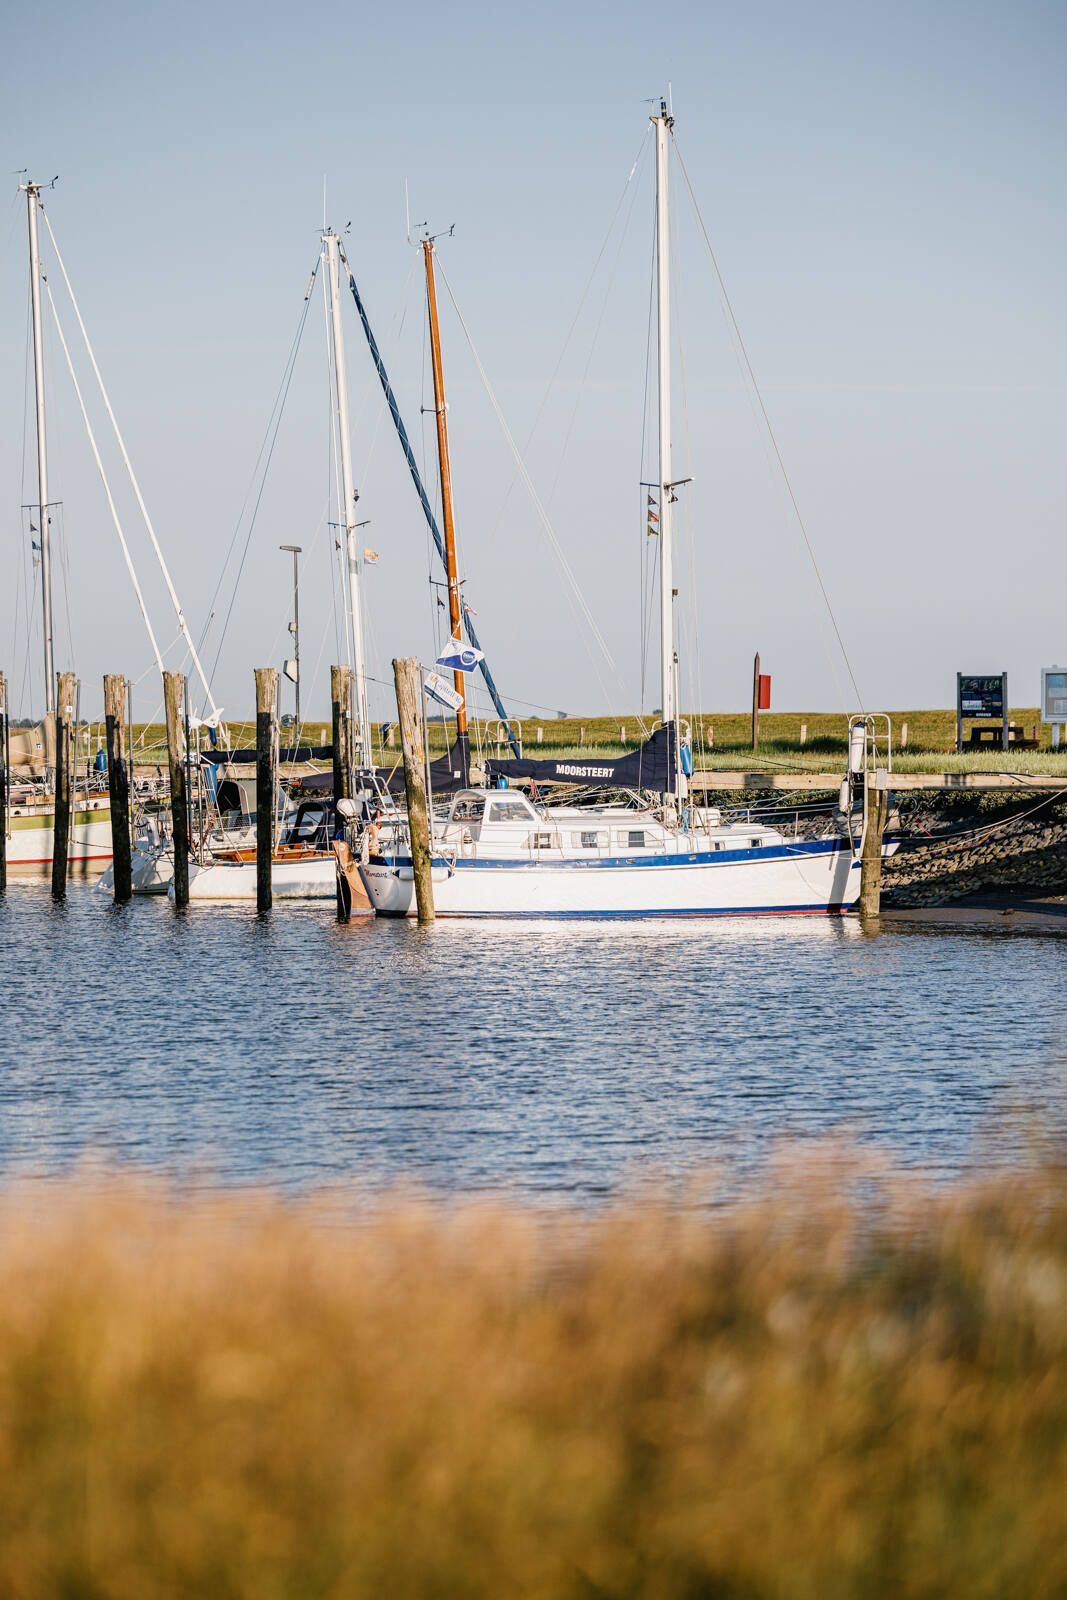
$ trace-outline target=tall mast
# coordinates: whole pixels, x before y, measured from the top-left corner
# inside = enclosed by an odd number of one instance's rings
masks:
[[[659,525],[661,624],[661,711],[664,727],[675,719],[675,657],[673,611],[672,485],[671,450],[668,171],[668,143],[673,121],[663,100],[659,115],[652,118],[656,131],[656,242],[659,447],[660,521]]]
[[[422,242],[425,264],[438,451],[440,472],[449,618],[452,637],[460,638],[462,633],[462,609],[457,563],[446,406],[433,259],[435,242],[428,236]],[[454,672],[455,689],[461,700],[456,711],[457,739],[464,783],[469,782],[469,746],[464,673],[458,670]]]
[[[329,277],[335,386],[343,503],[341,510],[344,526],[348,567],[350,618],[356,690],[356,712],[361,765],[369,765],[372,758],[361,593],[360,565],[356,537],[356,503],[358,498],[353,479],[348,409],[348,393],[340,297],[339,238],[331,228],[321,235],[326,247]]]
[[[32,321],[35,384],[40,540],[42,587],[45,705],[47,715],[54,715],[56,708],[55,691],[54,643],[48,487],[45,389],[41,303],[41,266],[38,233],[38,210],[41,186],[33,181],[21,186],[27,196],[31,282]]]

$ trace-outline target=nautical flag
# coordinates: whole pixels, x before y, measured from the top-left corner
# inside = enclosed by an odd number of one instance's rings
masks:
[[[380,558],[378,553],[374,550],[370,548],[365,548],[363,552],[364,561],[369,564],[378,564]]]
[[[464,600],[462,604],[462,610],[464,615],[477,616],[478,612]]]
[[[484,657],[483,652],[463,643],[459,636],[452,636],[435,661],[434,665],[448,670],[468,672],[473,670]]]
[[[659,533],[659,529],[650,523],[647,525],[647,535],[650,537],[658,537]]]
[[[648,510],[647,515],[648,521],[652,523],[658,523],[660,519],[658,513],[653,510]]]
[[[425,675],[424,681],[427,694],[439,703],[453,710],[458,710],[463,704],[463,696],[458,693],[438,673],[430,672]]]
[[[657,503],[654,497],[648,494],[647,499],[647,505],[650,507],[654,507]]]

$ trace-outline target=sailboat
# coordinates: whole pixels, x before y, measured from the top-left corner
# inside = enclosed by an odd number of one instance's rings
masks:
[[[348,386],[340,299],[341,245],[336,231],[327,227],[321,235],[325,294],[329,305],[333,367],[333,392],[336,411],[347,579],[349,646],[354,664],[356,765],[361,768],[372,766],[371,728],[368,703],[362,597],[361,566],[357,535],[357,500],[352,461],[348,406]],[[276,899],[334,899],[337,892],[337,858],[330,835],[330,808],[328,802],[309,799],[291,809],[272,852],[272,893]],[[189,902],[255,900],[258,892],[255,843],[206,850],[189,864]],[[371,907],[358,880],[348,890],[352,911],[369,914]]]
[[[51,548],[51,521],[53,508],[49,495],[44,348],[41,296],[42,273],[38,221],[42,185],[31,180],[19,186],[27,198],[31,290],[32,337],[34,364],[38,490],[36,510],[40,561],[45,704],[43,735],[43,784],[12,777],[6,819],[0,819],[8,831],[7,860],[9,873],[21,877],[48,877],[52,871],[56,808],[55,794],[57,682],[55,666]],[[83,877],[102,873],[112,858],[109,794],[91,788],[87,780],[79,795],[76,783],[72,801],[67,870],[71,876]],[[69,718],[73,708],[63,708]]]
[[[558,763],[511,760],[485,764],[488,785],[538,778],[627,792],[627,800],[598,806],[545,805],[512,787],[467,788],[454,796],[445,823],[433,826],[431,853],[435,913],[440,917],[651,917],[842,912],[855,903],[860,891],[860,842],[837,828],[818,838],[794,836],[762,822],[724,821],[719,811],[689,803],[686,770],[691,764],[678,709],[678,660],[675,644],[672,518],[675,484],[671,456],[671,333],[669,287],[669,152],[674,118],[663,101],[652,119],[656,142],[656,260],[658,392],[658,510],[662,724],[641,749],[619,760],[582,760]],[[410,918],[416,911],[411,852],[403,821],[379,832],[360,864],[360,875],[377,914]]]

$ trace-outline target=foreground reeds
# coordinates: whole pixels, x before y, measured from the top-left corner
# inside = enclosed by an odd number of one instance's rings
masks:
[[[811,1180],[777,1175],[764,1199],[707,1210],[636,1202],[585,1220],[507,1208],[384,1202],[361,1221],[245,1195],[174,1199],[148,1185],[67,1183],[11,1190],[0,1204],[0,1595],[7,1597],[495,1597],[771,1597],[1054,1596],[1067,1592],[1067,1178],[1059,1169],[945,1195],[824,1162]]]

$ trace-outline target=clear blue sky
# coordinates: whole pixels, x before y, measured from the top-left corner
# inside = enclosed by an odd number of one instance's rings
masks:
[[[411,184],[414,216],[457,231],[440,249],[447,275],[517,438],[526,441],[638,149],[642,158],[527,456],[555,528],[616,663],[612,674],[576,622],[557,563],[521,488],[447,297],[442,315],[462,567],[499,683],[510,695],[578,712],[635,707],[640,691],[640,462],[651,222],[646,100],[672,82],[678,135],[867,706],[948,705],[956,670],[1010,670],[1014,701],[1035,702],[1039,667],[1067,659],[1065,484],[1065,8],[1050,4],[556,4],[300,8],[267,4],[8,7],[3,31],[0,140],[10,192],[0,257],[1,658],[24,710],[26,532],[18,508],[35,496],[31,447],[23,461],[27,288],[20,168],[61,182],[47,203],[188,615],[201,627],[248,487],[317,249],[324,178],[331,223],[351,226],[346,244],[431,478],[418,258],[404,240],[403,179]],[[753,650],[760,648],[781,708],[847,707],[851,700],[809,564],[742,386],[708,261],[679,178],[676,184],[677,363],[676,472],[692,472],[678,558],[686,701],[724,709],[746,704]],[[304,544],[305,703],[324,708],[335,646],[326,522],[329,458],[322,308],[314,301],[217,675],[218,698],[234,714],[252,706],[252,667],[283,657],[290,567],[278,544]],[[105,669],[144,674],[151,660],[54,338],[50,348],[55,494],[62,496],[72,638],[59,597],[61,665],[74,661],[94,707]],[[385,679],[393,654],[431,654],[435,635],[425,531],[353,315],[348,320],[356,473],[380,564],[369,576],[373,672]],[[141,529],[127,517],[161,634],[172,637]],[[145,714],[157,697],[151,671],[138,692]],[[41,699],[36,642],[28,698]]]

